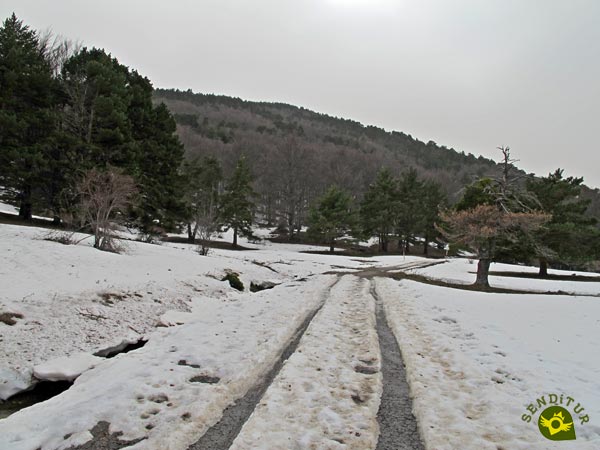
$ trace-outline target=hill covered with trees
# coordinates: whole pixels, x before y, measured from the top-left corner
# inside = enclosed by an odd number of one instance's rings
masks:
[[[211,155],[217,157],[227,165],[227,160],[236,161],[239,153],[244,152],[259,170],[264,183],[272,186],[276,181],[269,172],[289,177],[284,168],[286,162],[293,170],[302,172],[306,181],[318,191],[324,191],[322,184],[335,184],[357,194],[364,192],[382,167],[387,167],[394,172],[403,172],[413,167],[422,178],[438,180],[451,198],[457,198],[461,189],[478,177],[500,173],[497,164],[492,160],[457,151],[431,141],[426,143],[402,132],[389,131],[373,126],[365,126],[358,122],[317,113],[304,108],[280,103],[254,102],[218,95],[194,93],[190,91],[155,89],[154,102],[164,102],[173,114],[188,157]],[[292,153],[301,154],[295,162]]]

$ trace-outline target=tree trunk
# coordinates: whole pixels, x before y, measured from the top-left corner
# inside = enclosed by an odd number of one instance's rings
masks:
[[[292,241],[294,236],[295,215],[294,211],[292,209],[290,212],[289,210],[287,221],[289,222],[287,223],[288,229],[288,237],[289,241]]]
[[[237,227],[234,227],[233,230],[234,230],[233,241],[233,247],[237,247],[238,237],[238,232]]]
[[[424,256],[428,256],[429,238],[426,234],[424,238],[424,243],[423,254]]]
[[[548,262],[546,258],[541,257],[540,259],[539,257],[539,276],[542,277],[547,277],[548,275]]]
[[[479,287],[486,288],[490,288],[488,279],[491,260],[489,259],[481,259],[478,261],[477,272],[477,276],[474,285]]]
[[[405,240],[405,254],[410,254],[410,249],[408,236]]]
[[[388,252],[388,243],[387,239],[383,239],[381,242],[382,251],[386,253]]]
[[[31,187],[26,186],[21,193],[20,205],[19,212],[19,219],[30,221],[32,218],[32,212],[31,191]]]
[[[191,223],[189,223],[187,224],[188,242],[193,244],[195,241],[195,237],[192,228]]]

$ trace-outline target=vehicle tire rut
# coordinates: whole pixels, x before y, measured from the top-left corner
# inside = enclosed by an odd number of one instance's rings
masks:
[[[377,330],[380,348],[383,382],[383,391],[377,418],[380,429],[379,437],[376,450],[425,450],[419,432],[416,419],[412,412],[412,402],[401,353],[394,334],[388,325],[383,304],[377,293],[374,280],[371,280],[370,292],[376,302],[376,310]]]
[[[202,437],[188,448],[188,450],[228,450],[242,428],[281,369],[286,360],[295,352],[304,333],[316,315],[320,311],[327,300],[333,287],[339,282],[340,276],[327,288],[318,307],[313,310],[298,328],[274,365],[246,394],[224,410],[221,420],[206,431]]]

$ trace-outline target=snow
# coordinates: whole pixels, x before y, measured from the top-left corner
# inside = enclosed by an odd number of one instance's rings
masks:
[[[83,443],[91,438],[90,429],[103,420],[111,423],[110,432],[123,431],[123,439],[146,438],[133,449],[185,449],[221,418],[223,410],[241,396],[268,371],[304,320],[322,304],[295,352],[284,365],[235,442],[235,448],[355,448],[374,448],[378,432],[375,418],[381,391],[381,375],[358,373],[354,370],[363,359],[379,369],[379,352],[374,319],[374,302],[365,280],[351,275],[375,267],[390,273],[403,270],[460,283],[474,282],[476,265],[462,258],[423,268],[433,261],[410,255],[357,258],[300,252],[324,247],[239,240],[249,251],[214,250],[202,257],[188,244],[151,245],[128,240],[124,254],[104,253],[92,248],[89,240],[69,246],[45,240],[46,232],[39,228],[0,224],[0,311],[23,314],[13,326],[0,323],[0,398],[5,399],[43,379],[75,379],[74,385],[59,396],[24,409],[0,421],[0,448],[23,450],[56,450]],[[600,449],[600,367],[596,349],[600,333],[600,284],[593,282],[544,280],[491,276],[492,286],[538,291],[534,294],[502,294],[467,291],[379,277],[374,282],[404,357],[419,428],[428,450],[465,449]],[[550,392],[572,396],[584,406],[591,422],[582,425],[576,421],[577,446],[545,440],[534,425],[520,420],[530,402]],[[144,347],[109,359],[92,355],[143,339],[148,341]],[[221,280],[228,269],[239,274],[247,290],[240,293]],[[250,282],[279,282],[274,289],[249,294]],[[492,271],[536,271],[532,268],[493,264]],[[198,376],[212,377],[217,383],[200,382]],[[544,295],[549,290],[578,295]],[[266,237],[272,230],[262,230],[255,234]]]
[[[558,275],[569,275],[573,274],[597,278],[597,282],[589,281],[570,281],[548,280],[532,278],[524,278],[490,275],[489,282],[492,287],[543,292],[558,292],[600,296],[600,274],[584,272],[564,271],[549,269],[547,273]],[[445,264],[422,268],[417,268],[413,272],[432,278],[454,283],[470,284],[475,281],[477,266],[477,261],[461,258],[449,259]],[[514,272],[537,273],[538,269],[534,267],[520,266],[496,263],[492,263],[489,271],[506,272]]]
[[[0,367],[0,399],[6,399],[20,392],[28,389],[32,385],[31,381],[32,369],[16,370],[10,367]]]
[[[160,325],[160,317],[167,312],[192,312],[195,298],[234,298],[240,294],[220,280],[228,269],[237,272],[247,289],[251,282],[280,281],[306,277],[332,268],[327,260],[340,260],[310,254],[302,261],[297,253],[286,255],[286,249],[274,251],[267,248],[260,252],[238,252],[214,250],[207,256],[197,255],[194,246],[182,244],[151,245],[138,242],[126,242],[127,249],[124,254],[101,252],[92,248],[88,241],[69,246],[45,240],[46,232],[37,228],[8,225],[0,225],[0,252],[4,258],[0,270],[0,312],[17,312],[25,316],[9,329],[0,323],[2,350],[0,354],[0,398],[4,399],[17,392],[15,382],[23,389],[23,379],[31,379],[32,367],[58,357],[83,352],[95,353],[104,349],[120,345],[123,341],[136,342]]]
[[[427,448],[436,450],[465,449],[551,449],[557,448],[600,449],[600,367],[597,354],[599,331],[600,304],[596,298],[518,294],[494,294],[456,290],[412,282],[376,279],[377,291],[383,299],[389,322],[400,345],[414,402],[413,407]],[[582,403],[592,421],[583,425],[576,423],[577,445],[569,448],[564,442],[553,443],[544,439],[534,423],[526,423],[520,419],[529,404],[539,397],[552,393],[569,395]],[[435,266],[431,270],[443,270],[443,266]]]
[[[201,301],[202,314],[192,323],[156,331],[143,348],[103,361],[93,370],[83,373],[69,390],[57,397],[21,411],[0,422],[0,448],[24,449],[69,447],[100,420],[112,423],[111,431],[124,431],[123,439],[148,438],[132,448],[163,449],[185,448],[199,438],[207,428],[217,422],[224,408],[243,395],[256,378],[266,372],[307,314],[325,299],[321,295],[328,285],[320,280],[291,286],[282,286],[255,294],[246,294],[235,300],[224,302],[217,299]],[[221,380],[214,384],[191,381],[198,375],[217,377]],[[70,420],[66,421],[57,411],[69,411]],[[72,438],[62,439],[71,433]]]
[[[369,281],[348,276],[341,279],[332,289],[329,299],[310,325],[301,341],[297,350],[289,359],[232,445],[231,450],[251,449],[300,448],[330,449],[353,448],[374,448],[377,442],[378,430],[376,416],[382,389],[377,335],[375,329],[375,302],[369,291]],[[360,373],[356,368],[367,367],[370,373]]]
[[[57,358],[34,367],[33,374],[38,380],[54,381],[58,381],[62,380],[71,381],[78,377],[84,372],[93,368],[105,359],[86,353],[79,353],[71,356]]]

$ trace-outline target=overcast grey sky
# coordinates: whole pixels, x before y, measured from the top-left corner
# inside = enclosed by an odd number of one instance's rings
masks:
[[[245,99],[286,102],[321,112],[412,134],[418,138],[498,160],[497,146],[509,144],[522,169],[544,175],[560,166],[570,175],[584,176],[588,185],[600,188],[600,0],[265,0],[100,0],[0,0],[0,12],[4,18],[13,11],[36,30],[51,27],[55,33],[109,50],[120,61],[152,79],[155,86],[237,96]]]

